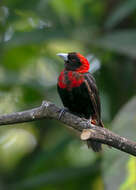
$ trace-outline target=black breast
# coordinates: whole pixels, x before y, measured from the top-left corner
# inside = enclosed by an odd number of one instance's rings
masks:
[[[84,82],[78,87],[75,87],[70,90],[64,89],[63,89],[58,86],[58,91],[61,98],[64,106],[66,107],[72,112],[82,117],[86,117],[84,118],[89,119],[94,113],[94,111],[91,100],[88,90]]]

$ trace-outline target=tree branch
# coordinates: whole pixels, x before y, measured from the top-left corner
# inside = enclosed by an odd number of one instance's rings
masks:
[[[0,118],[0,125],[4,125],[20,123],[34,121],[36,120],[49,118],[52,119],[60,120],[63,123],[68,125],[72,128],[80,132],[81,132],[81,140],[86,140],[90,139],[103,143],[127,153],[136,156],[136,142],[134,142],[118,135],[105,128],[104,128],[90,124],[87,120],[79,117],[70,113],[71,112],[64,112],[66,113],[62,115],[61,119],[59,119],[59,116],[61,109],[52,103],[50,102],[44,101],[41,106],[33,109],[27,110],[22,112],[18,112],[9,114],[1,115]]]

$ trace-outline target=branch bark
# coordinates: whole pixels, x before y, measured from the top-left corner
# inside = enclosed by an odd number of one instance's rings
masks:
[[[59,119],[59,116],[61,109],[54,104],[50,102],[44,101],[41,106],[36,108],[20,112],[17,112],[9,114],[1,115],[0,118],[0,125],[4,125],[20,123],[33,121],[41,119],[45,119],[48,118],[58,120],[65,124],[69,125],[72,128],[80,132],[81,132],[81,140],[86,140],[90,139],[103,143],[127,153],[136,156],[136,142],[134,142],[118,135],[105,128],[104,128],[90,124],[87,120],[79,117],[71,113],[66,111],[65,114],[62,115],[61,119]]]

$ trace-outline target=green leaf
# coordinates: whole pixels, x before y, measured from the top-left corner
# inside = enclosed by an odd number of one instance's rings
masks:
[[[136,1],[134,0],[128,0],[126,1],[124,3],[124,1],[118,6],[117,7],[111,14],[105,24],[105,27],[109,28],[113,28],[114,27],[118,24],[125,18],[130,14],[136,9]]]
[[[19,70],[23,67],[25,67],[29,62],[30,64],[30,60],[34,59],[37,55],[38,57],[39,51],[39,47],[37,46],[31,45],[27,46],[23,45],[25,46],[20,46],[8,49],[8,50],[4,52],[3,57],[3,63],[6,68],[10,70]]]
[[[135,190],[136,188],[136,159],[134,157],[130,157],[130,158],[127,165],[128,175],[126,178],[126,179],[122,185],[121,184],[120,190]]]
[[[50,40],[62,38],[68,38],[70,35],[69,31],[65,33],[61,33],[60,30],[54,29],[56,30],[52,30],[47,28],[46,30],[40,29],[36,29],[29,32],[18,32],[14,33],[14,34],[11,40],[10,40],[4,45],[8,48],[14,46],[30,44],[30,45],[33,44],[38,44],[46,42],[46,43]]]
[[[63,18],[67,18],[65,17],[70,16],[76,21],[78,20],[78,21],[82,18],[83,6],[82,6],[84,2],[83,0],[74,0],[76,1],[70,0],[52,0],[51,3],[52,6],[55,11],[61,18],[61,19],[66,20]]]
[[[136,30],[119,30],[121,31],[112,32],[114,33],[107,34],[98,39],[94,40],[91,41],[96,45],[105,49],[111,50],[121,54],[124,54],[133,58],[136,58]]]

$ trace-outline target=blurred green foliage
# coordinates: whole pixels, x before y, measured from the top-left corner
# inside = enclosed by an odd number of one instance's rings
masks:
[[[81,53],[86,56],[94,55],[101,63],[101,68],[94,74],[99,88],[102,105],[102,115],[106,127],[110,128],[117,133],[136,140],[136,100],[135,96],[136,82],[136,0],[95,0],[33,0],[26,1],[22,0],[10,0],[4,1],[0,0],[0,114],[9,113],[34,107],[40,105],[43,99],[52,101],[58,105],[62,106],[56,88],[56,83],[59,73],[63,67],[63,63],[56,55],[56,53],[73,51]],[[80,142],[78,138],[59,122],[48,120],[2,127],[0,127],[0,189],[22,189],[45,190],[72,189],[113,190],[117,189],[124,190],[136,190],[136,162],[135,158],[113,149],[104,146],[104,150],[101,155],[96,155]],[[93,60],[89,63],[93,65]]]

